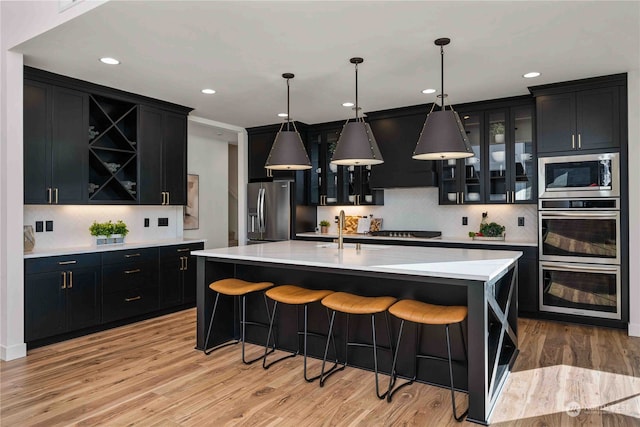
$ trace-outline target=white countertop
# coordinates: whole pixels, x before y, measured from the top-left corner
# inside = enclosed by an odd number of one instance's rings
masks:
[[[102,252],[150,247],[154,247],[176,245],[203,242],[207,239],[192,239],[178,238],[176,239],[157,240],[153,241],[128,243],[119,244],[97,245],[77,247],[69,247],[39,250],[36,246],[33,251],[24,254],[24,259],[64,255],[90,253]]]
[[[469,237],[458,237],[444,236],[437,238],[426,238],[408,237],[410,238],[396,237],[374,236],[363,234],[344,234],[345,241],[349,241],[349,239],[362,239],[384,241],[409,241],[432,242],[437,242],[463,244],[501,245],[524,246],[538,247],[537,241],[528,241],[512,238],[507,234],[505,240],[498,241],[490,240],[474,240]],[[296,237],[319,238],[338,238],[338,235],[334,233],[326,233],[324,234],[312,232],[296,233]]]
[[[344,249],[338,250],[336,244],[295,240],[207,250],[195,251],[191,255],[223,259],[252,261],[303,266],[310,266],[362,271],[471,280],[488,281],[503,274],[523,253],[517,251],[512,251],[405,246],[362,244],[361,250],[356,250],[354,243],[345,243]]]

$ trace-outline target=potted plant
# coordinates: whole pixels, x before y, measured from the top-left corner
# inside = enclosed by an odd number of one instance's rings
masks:
[[[124,243],[124,238],[129,231],[126,225],[122,220],[118,220],[115,224],[110,220],[109,221],[101,223],[94,221],[89,228],[90,234],[96,237],[96,244],[99,245],[114,243]]]
[[[504,122],[500,121],[498,122],[492,123],[490,127],[490,133],[492,137],[496,143],[504,143],[505,139],[505,127]]]
[[[321,231],[321,233],[326,234],[328,231],[328,227],[330,226],[330,222],[327,220],[321,220],[319,223]]]

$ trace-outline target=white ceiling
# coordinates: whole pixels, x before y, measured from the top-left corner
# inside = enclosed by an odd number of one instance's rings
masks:
[[[276,114],[286,111],[286,85],[281,73],[292,72],[297,76],[291,82],[291,118],[308,123],[348,119],[354,112],[340,105],[355,98],[354,69],[348,58],[361,55],[365,61],[359,68],[359,99],[364,112],[433,102],[435,95],[422,95],[421,89],[440,86],[440,50],[432,43],[439,36],[453,39],[445,49],[445,89],[452,104],[526,94],[528,86],[640,69],[640,2],[611,2],[542,1],[492,2],[311,1],[305,2],[256,1],[110,1],[67,23],[18,46],[17,50],[24,53],[26,65],[192,107],[194,115],[246,128],[280,121]],[[117,58],[123,62],[117,66],[105,66],[97,60],[105,55]],[[540,71],[542,76],[533,80],[521,78],[527,71]],[[199,93],[205,86],[218,92],[209,96]]]

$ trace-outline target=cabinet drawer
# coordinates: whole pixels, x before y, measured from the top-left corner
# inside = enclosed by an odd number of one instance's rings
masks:
[[[157,280],[158,264],[155,262],[148,262],[146,263],[124,263],[108,265],[103,267],[103,294],[105,294],[141,288],[158,288]]]
[[[41,273],[76,268],[99,266],[101,261],[100,254],[93,253],[89,254],[80,254],[60,256],[28,259],[24,260],[25,270],[25,274]]]
[[[188,256],[191,251],[202,250],[205,245],[201,242],[199,243],[194,243],[179,245],[168,246],[160,247],[160,258],[178,256]]]
[[[158,309],[158,289],[145,288],[147,289],[134,288],[134,289],[127,290],[111,293],[103,296],[103,322],[108,322],[147,313]]]
[[[102,254],[102,260],[103,264],[110,264],[132,262],[142,262],[157,261],[158,248],[140,248],[138,249],[134,249],[122,250],[106,252]]]

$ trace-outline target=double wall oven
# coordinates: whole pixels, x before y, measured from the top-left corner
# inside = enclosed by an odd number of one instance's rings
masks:
[[[539,158],[539,281],[539,309],[543,311],[621,320],[621,265],[619,162],[618,153],[606,153],[561,157]]]

